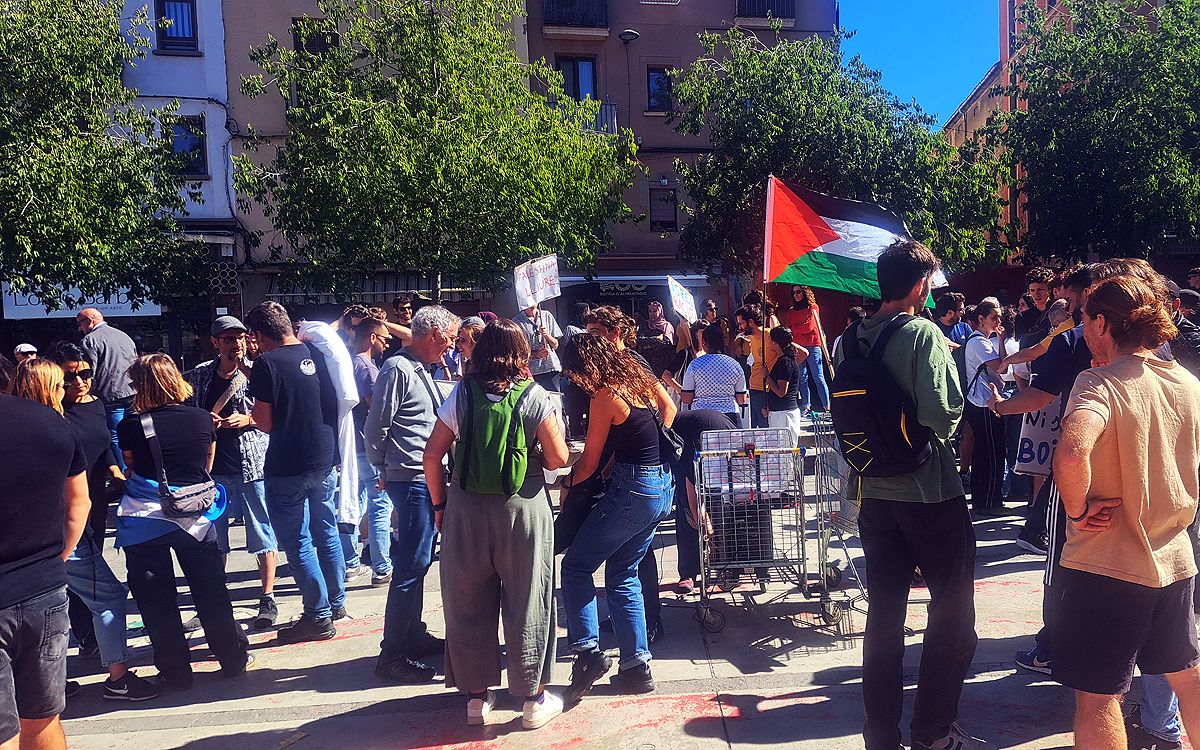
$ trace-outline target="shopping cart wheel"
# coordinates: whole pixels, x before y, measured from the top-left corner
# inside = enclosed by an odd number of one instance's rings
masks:
[[[826,565],[825,580],[827,588],[832,589],[838,588],[841,584],[843,579],[843,572],[838,566],[836,562],[831,562]]]
[[[823,601],[821,604],[821,619],[827,625],[833,625],[839,622],[844,614],[841,607],[838,603],[831,601]]]
[[[714,612],[711,608],[703,607],[697,607],[694,617],[706,632],[715,633],[722,631],[726,623],[724,615],[718,612]]]
[[[719,574],[715,583],[716,588],[724,593],[730,592],[737,588],[740,582],[741,577],[739,573],[732,571],[724,571]]]

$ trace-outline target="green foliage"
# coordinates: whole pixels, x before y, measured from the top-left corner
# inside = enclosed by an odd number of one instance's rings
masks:
[[[122,85],[122,69],[145,57],[152,27],[144,14],[132,20],[132,30],[121,32],[121,4],[99,0],[64,3],[51,0],[0,0],[0,277],[21,292],[34,292],[51,308],[74,303],[61,289],[75,285],[87,296],[128,288],[131,301],[158,300],[196,284],[197,259],[203,248],[173,238],[175,215],[184,212],[184,202],[169,139],[160,136],[158,122],[170,119],[174,109],[150,110],[135,102],[136,93]]]
[[[1028,214],[1027,231],[1021,236],[1015,223],[1009,233],[1030,257],[1084,259],[1090,250],[1103,256],[1152,256],[1172,242],[1165,235],[1194,238],[1200,221],[1200,4],[1195,0],[1170,0],[1160,8],[1151,3],[1104,0],[1066,0],[1050,18],[1028,2],[1020,49],[1011,66],[1015,82],[1002,92],[1018,98],[1020,110],[997,117],[985,135],[1019,177],[1015,186]]]
[[[608,241],[607,222],[628,218],[620,193],[637,169],[631,132],[609,135],[594,132],[598,102],[576,103],[562,94],[561,76],[542,61],[522,65],[516,53],[510,22],[521,24],[522,3],[515,0],[321,0],[317,6],[326,19],[304,21],[300,33],[305,40],[323,37],[335,43],[297,51],[274,37],[251,54],[266,74],[245,80],[243,91],[257,97],[269,86],[294,105],[287,109],[290,138],[263,161],[253,152],[236,160],[236,181],[244,203],[256,200],[287,243],[271,247],[273,256],[300,285],[353,293],[362,277],[382,268],[411,269],[492,287],[510,278],[512,267],[528,257],[555,252],[569,264],[587,269]]]
[[[820,192],[882,204],[904,217],[913,236],[928,244],[955,268],[997,258],[984,242],[998,218],[995,163],[974,150],[956,151],[915,103],[902,103],[880,85],[880,75],[856,58],[843,62],[839,39],[776,40],[769,45],[750,34],[734,29],[721,34],[706,34],[701,37],[704,53],[687,71],[675,71],[673,91],[678,110],[674,118],[679,132],[709,135],[713,151],[690,164],[677,164],[693,216],[681,232],[681,254],[711,274],[748,274],[761,266],[766,182],[769,173]]]

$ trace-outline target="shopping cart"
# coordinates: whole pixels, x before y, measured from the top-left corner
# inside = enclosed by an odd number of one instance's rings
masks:
[[[858,493],[853,491],[849,468],[840,452],[837,436],[827,414],[812,412],[811,429],[813,440],[813,472],[814,484],[813,495],[818,509],[822,509],[826,515],[822,530],[824,537],[819,549],[825,553],[820,562],[828,588],[835,589],[842,585],[845,575],[838,562],[829,555],[834,537],[844,556],[847,569],[858,586],[858,593],[847,601],[846,606],[865,615],[866,611],[861,604],[867,603],[867,594],[846,540],[847,535],[857,535],[857,521],[861,505]]]
[[[821,566],[810,575],[808,551],[810,532],[803,473],[804,448],[798,445],[796,436],[788,429],[710,431],[703,434],[697,458],[696,488],[701,556],[700,598],[696,616],[706,630],[717,633],[725,626],[723,614],[712,608],[713,593],[730,593],[756,583],[761,594],[767,594],[768,582],[781,581],[792,587],[770,599],[775,601],[797,592],[820,603],[819,616],[825,625],[841,627],[847,608],[845,601],[833,598]],[[826,559],[828,513],[817,503],[812,537],[820,560]]]

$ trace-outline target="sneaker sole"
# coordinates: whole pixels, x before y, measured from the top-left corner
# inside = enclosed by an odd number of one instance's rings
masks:
[[[137,697],[128,695],[121,695],[111,694],[105,691],[102,697],[106,700],[118,701],[139,702],[149,700],[160,697],[161,693],[153,695],[149,695]]]
[[[1019,661],[1013,662],[1020,668],[1030,672],[1032,672],[1049,675],[1052,673],[1050,666],[1043,667],[1038,665],[1026,664]]]
[[[554,719],[561,715],[562,709],[559,710],[549,715],[540,717],[534,721],[522,716],[522,727],[527,730],[535,730],[544,726]]]
[[[1028,552],[1044,556],[1048,555],[1048,550],[1041,548],[1034,544],[1018,537],[1015,543],[1017,547]]]
[[[316,642],[330,640],[336,636],[336,630],[328,633],[323,633],[308,637],[301,638],[294,640],[280,636],[276,640],[282,645],[289,645],[307,642]]]

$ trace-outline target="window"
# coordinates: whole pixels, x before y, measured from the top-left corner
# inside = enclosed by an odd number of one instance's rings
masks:
[[[322,56],[340,44],[340,36],[333,25],[328,19],[300,18],[292,18],[293,49],[298,52],[302,51],[315,56]]]
[[[172,125],[172,149],[179,159],[178,173],[190,177],[208,177],[205,124],[203,115],[180,116]]]
[[[676,188],[651,188],[649,192],[650,204],[650,209],[649,213],[651,230],[659,232],[669,232],[678,230],[677,205]]]
[[[556,63],[556,68],[563,74],[565,94],[580,102],[587,98],[598,99],[596,92],[595,58],[585,58],[558,57]]]
[[[660,67],[648,67],[647,72],[648,98],[647,110],[652,111],[664,112],[673,110],[673,105],[671,93],[671,82],[666,68]]]
[[[157,0],[156,10],[158,21],[157,37],[158,41],[157,50],[165,52],[195,52],[199,51],[196,21],[196,0]]]

